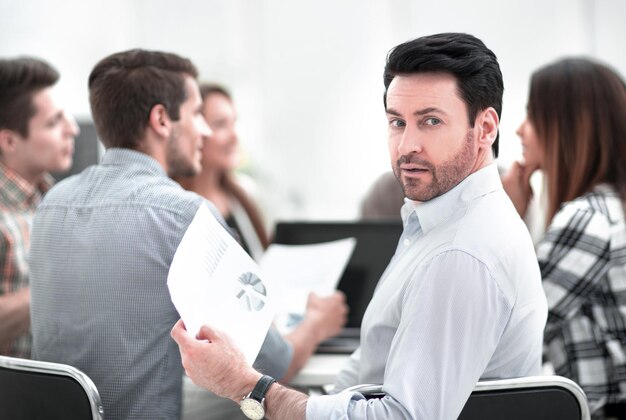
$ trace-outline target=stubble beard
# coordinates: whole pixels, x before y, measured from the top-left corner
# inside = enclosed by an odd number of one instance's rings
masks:
[[[474,140],[472,132],[469,131],[464,141],[461,149],[458,153],[448,160],[437,166],[415,155],[405,155],[400,157],[393,167],[393,172],[400,183],[406,197],[415,201],[429,201],[447,192],[457,185],[470,174],[473,166],[476,160],[477,153],[474,149]],[[411,163],[416,164],[423,168],[426,168],[431,175],[431,181],[427,184],[421,179],[402,177],[400,168],[400,164]]]
[[[180,145],[180,137],[177,132],[173,132],[168,139],[167,148],[167,153],[166,157],[168,168],[168,175],[173,178],[186,177],[193,177],[199,173],[198,165],[194,165],[194,162],[185,156]]]

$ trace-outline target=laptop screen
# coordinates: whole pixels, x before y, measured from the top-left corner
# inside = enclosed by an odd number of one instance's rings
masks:
[[[350,311],[346,328],[360,328],[362,319],[378,281],[393,256],[402,231],[402,223],[398,221],[367,221],[345,222],[279,222],[276,226],[274,243],[293,245],[320,243],[350,237],[356,238],[357,242],[350,260],[339,283],[338,288],[345,294]]]

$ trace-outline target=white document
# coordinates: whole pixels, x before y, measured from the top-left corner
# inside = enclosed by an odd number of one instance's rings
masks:
[[[168,275],[168,285],[172,300],[180,315],[189,333],[195,336],[202,326],[206,324],[226,332],[252,365],[257,356],[274,316],[274,310],[270,300],[270,289],[262,276],[257,265],[212,215],[207,206],[202,204],[183,237],[174,256]]]
[[[276,325],[280,332],[287,333],[301,320],[306,311],[307,298],[311,291],[321,296],[328,296],[336,289],[339,282],[356,244],[356,238],[346,238],[337,241],[308,245],[287,245],[273,244],[269,246],[259,263],[262,275],[272,281],[272,286],[276,293],[273,299],[277,314],[275,320]]]

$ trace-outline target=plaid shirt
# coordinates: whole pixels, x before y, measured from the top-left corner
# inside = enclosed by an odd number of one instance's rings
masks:
[[[553,220],[537,249],[549,311],[545,335],[548,357],[554,365],[557,374],[571,378],[579,384],[587,394],[592,412],[606,404],[626,401],[626,227],[622,203],[618,194],[608,185],[599,185],[591,192],[570,202],[564,204]]]
[[[41,200],[43,193],[49,189],[52,183],[52,179],[48,174],[39,186],[32,185],[16,173],[0,163],[0,295],[17,291],[29,285],[27,260],[29,245],[29,232],[36,207]],[[19,337],[6,348],[0,348],[0,354],[26,358],[30,357],[31,338],[29,333]]]

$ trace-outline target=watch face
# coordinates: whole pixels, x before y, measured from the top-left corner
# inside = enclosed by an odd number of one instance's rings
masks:
[[[240,405],[242,411],[249,419],[258,420],[262,420],[265,415],[265,411],[262,403],[254,399],[249,398],[245,398]]]

